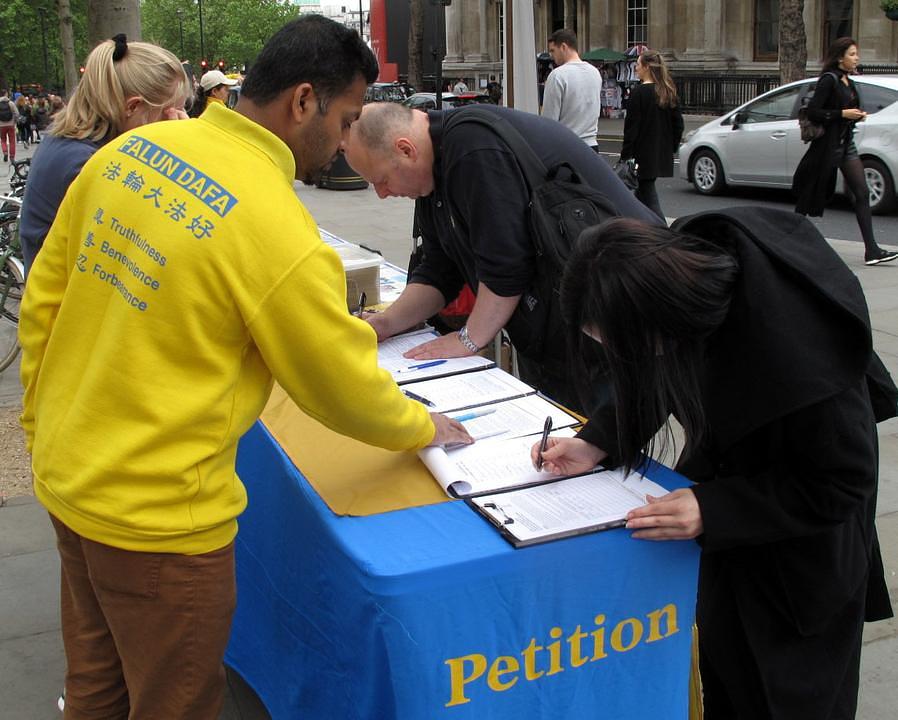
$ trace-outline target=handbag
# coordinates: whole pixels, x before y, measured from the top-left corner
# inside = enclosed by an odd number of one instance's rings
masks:
[[[800,131],[801,140],[805,143],[809,143],[821,137],[825,132],[825,128],[821,125],[814,122],[807,116],[807,108],[803,106],[798,111],[798,120]]]
[[[807,112],[807,104],[811,101],[811,96],[806,96],[803,100],[797,114],[801,140],[805,143],[810,143],[824,135],[825,131],[824,126],[815,122],[808,117]],[[831,75],[837,83],[840,80],[834,72],[827,72],[826,75]]]
[[[619,160],[613,167],[614,172],[629,190],[634,191],[638,188],[638,167],[634,158],[629,158],[625,160]]]

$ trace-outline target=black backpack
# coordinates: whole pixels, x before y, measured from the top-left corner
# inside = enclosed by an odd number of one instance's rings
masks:
[[[13,119],[13,114],[12,110],[10,106],[11,101],[7,99],[5,100],[0,100],[0,122],[7,122]]]
[[[443,133],[462,123],[474,123],[488,127],[500,137],[514,155],[530,192],[528,218],[536,259],[536,273],[530,289],[524,293],[513,316],[506,327],[518,352],[534,360],[541,360],[547,353],[557,357],[564,355],[563,324],[560,313],[559,290],[564,268],[574,243],[583,230],[620,214],[603,193],[584,183],[574,169],[566,161],[547,168],[520,133],[504,118],[486,108],[474,105],[447,113]]]

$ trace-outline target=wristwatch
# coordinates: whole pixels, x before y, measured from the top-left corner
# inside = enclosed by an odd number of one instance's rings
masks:
[[[457,333],[459,339],[463,346],[473,353],[477,353],[481,348],[469,337],[467,326],[463,326]]]

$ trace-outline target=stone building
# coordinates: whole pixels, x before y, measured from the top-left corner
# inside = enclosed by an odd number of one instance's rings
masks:
[[[537,53],[545,50],[547,36],[556,29],[567,26],[578,33],[581,51],[602,47],[623,51],[636,44],[644,44],[663,52],[675,73],[722,71],[750,74],[779,74],[777,57],[779,0],[532,0]],[[850,34],[858,40],[863,62],[873,64],[898,64],[898,23],[887,19],[876,0],[805,0],[805,23],[807,31],[808,72],[816,72],[828,42],[837,37]],[[446,9],[446,56],[442,72],[447,78],[464,77],[472,88],[483,87],[491,75],[501,76],[505,42],[501,32],[505,3],[501,0],[454,0]],[[531,0],[514,3],[514,10],[531,4]]]

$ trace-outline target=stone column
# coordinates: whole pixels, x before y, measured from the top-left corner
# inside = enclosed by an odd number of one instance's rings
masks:
[[[687,47],[683,61],[694,63],[705,69],[712,69],[717,70],[726,69],[726,64],[721,52],[724,22],[724,5],[723,0],[687,0]]]
[[[464,53],[465,60],[469,62],[488,62],[490,58],[489,47],[488,22],[488,14],[490,7],[487,0],[475,0],[476,4],[472,3],[471,10],[472,14],[476,13],[476,20],[478,28],[478,41],[476,44],[477,52],[472,52],[470,49],[476,45],[470,41]],[[468,23],[468,27],[472,27],[475,21],[472,17]],[[453,0],[457,2],[460,0]]]
[[[577,0],[564,0],[564,27],[573,31],[576,26]]]
[[[675,15],[670,6],[672,0],[656,0],[649,4],[648,46],[659,52],[667,59],[671,59],[673,46],[671,30]]]
[[[445,8],[446,24],[446,56],[444,61],[448,63],[455,63],[464,61],[462,42],[462,30],[464,7],[464,0],[455,0],[452,5]]]

